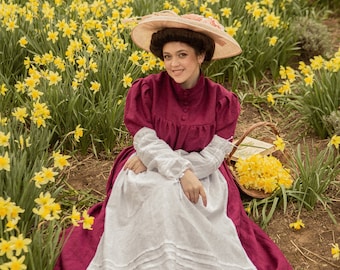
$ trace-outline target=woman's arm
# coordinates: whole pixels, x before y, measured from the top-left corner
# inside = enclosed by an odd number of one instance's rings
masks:
[[[137,132],[134,137],[134,146],[136,150],[136,157],[129,160],[126,164],[124,168],[133,170],[136,173],[143,171],[146,169],[158,172],[168,179],[179,179],[184,193],[189,200],[194,203],[198,202],[200,195],[204,206],[207,206],[207,197],[203,185],[192,170],[192,166],[190,162],[179,155],[168,146],[167,143],[157,137],[156,132],[152,129],[144,127]]]
[[[233,148],[233,144],[228,140],[221,137],[217,135],[215,135],[212,140],[202,151],[198,152],[187,152],[183,150],[179,150],[175,151],[182,157],[191,163],[192,169],[196,176],[201,179],[208,176],[218,169],[222,163],[226,155],[231,152]]]
[[[166,142],[158,138],[154,130],[146,127],[142,128],[135,134],[133,143],[136,150],[137,155],[148,170],[155,171],[161,174],[165,177],[169,179],[179,179],[184,173],[188,169],[192,169],[191,163],[187,160],[183,158],[173,151]]]

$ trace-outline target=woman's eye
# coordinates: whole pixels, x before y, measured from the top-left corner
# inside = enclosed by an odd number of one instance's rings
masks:
[[[168,55],[164,55],[163,58],[165,60],[169,60],[171,57]]]
[[[181,58],[183,58],[187,56],[187,54],[185,53],[180,53],[179,56]]]

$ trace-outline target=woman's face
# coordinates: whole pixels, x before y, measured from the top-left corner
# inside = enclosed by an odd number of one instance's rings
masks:
[[[200,74],[200,66],[204,59],[204,54],[200,55],[196,55],[195,49],[185,43],[179,42],[167,42],[163,47],[163,52],[164,62],[165,68],[170,77],[172,77],[177,83],[181,85],[183,89],[187,89],[192,88],[196,84]]]

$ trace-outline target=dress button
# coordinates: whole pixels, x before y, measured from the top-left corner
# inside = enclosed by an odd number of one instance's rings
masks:
[[[181,118],[182,121],[185,121],[187,118],[186,114],[185,116],[184,114]]]

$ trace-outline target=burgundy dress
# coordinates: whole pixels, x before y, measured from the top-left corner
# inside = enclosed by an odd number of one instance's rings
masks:
[[[191,89],[184,90],[168,76],[165,71],[136,81],[131,88],[127,97],[125,113],[125,125],[133,136],[143,127],[155,130],[159,138],[164,141],[174,150],[182,149],[188,152],[198,152],[205,148],[215,135],[225,139],[231,139],[234,133],[240,109],[237,97],[231,92],[201,75],[197,84]],[[273,269],[285,270],[292,269],[285,257],[272,240],[267,236],[263,230],[248,217],[244,210],[239,191],[225,162],[218,169],[226,180],[228,189],[227,208],[227,215],[235,225],[238,236],[246,253],[257,269]],[[79,270],[86,269],[94,256],[104,229],[105,211],[115,180],[129,157],[135,153],[135,149],[131,146],[122,151],[116,159],[110,174],[107,185],[107,197],[105,201],[92,207],[89,212],[96,219],[92,231],[84,230],[80,227],[70,228],[66,231],[67,239],[56,265],[55,270]]]

